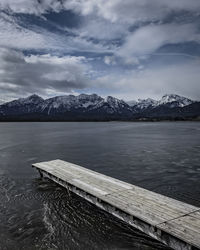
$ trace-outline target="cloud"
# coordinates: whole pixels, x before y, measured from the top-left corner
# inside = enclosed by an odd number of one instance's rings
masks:
[[[54,0],[45,0],[41,1],[31,0],[17,0],[19,1],[11,0],[1,0],[0,5],[0,9],[1,9],[14,12],[15,13],[22,13],[39,15],[51,10],[56,11],[56,12],[60,10],[62,5],[61,2],[62,1]]]
[[[70,52],[77,51],[104,53],[114,53],[125,40],[125,43],[118,52],[118,55],[122,56],[126,54],[129,49],[133,50],[133,54],[138,52],[144,50],[143,54],[156,49],[166,43],[182,42],[194,39],[196,28],[192,22],[183,24],[169,23],[171,24],[162,24],[162,20],[169,14],[178,11],[193,11],[197,16],[200,9],[200,2],[195,0],[191,0],[189,5],[187,0],[177,1],[168,0],[164,1],[152,0],[151,2],[147,0],[128,0],[124,1],[114,0],[107,1],[103,0],[62,0],[64,1],[52,0],[37,1],[31,0],[21,0],[17,2],[13,0],[1,0],[0,5],[0,9],[5,10],[0,13],[0,46],[21,49],[26,49],[61,50]],[[81,19],[82,23],[79,27],[69,28],[60,27],[62,32],[58,32],[50,31],[36,25],[29,25],[25,22],[22,26],[22,21],[12,13],[25,13],[41,15],[50,11],[58,12],[62,10],[69,10],[79,14],[77,20],[81,15],[87,17]],[[161,24],[152,25],[151,22],[156,20]],[[130,29],[134,24],[136,25],[133,32]]]
[[[140,67],[136,69],[127,69],[124,71],[104,72],[103,76],[96,76],[96,79],[91,80],[90,77],[91,66],[89,66],[86,57],[65,56],[61,57],[48,55],[34,55],[26,56],[21,52],[17,52],[13,50],[0,49],[0,90],[2,94],[1,99],[6,96],[6,98],[11,99],[21,96],[26,96],[33,93],[40,94],[45,97],[50,96],[60,95],[77,92],[93,92],[105,95],[112,95],[127,100],[150,97],[158,99],[165,93],[175,93],[199,100],[200,98],[200,87],[199,83],[200,75],[199,69],[200,65],[200,61],[192,59],[178,64],[156,67]]]
[[[32,49],[45,48],[46,40],[44,36],[44,35],[32,31],[28,29],[24,28],[17,24],[16,19],[4,13],[0,13],[0,46],[4,47],[8,47],[20,49],[22,48],[25,49]]]
[[[128,34],[128,30],[126,29],[125,28],[123,24],[117,23],[111,23],[110,21],[100,18],[96,16],[90,16],[87,18],[85,18],[81,26],[77,28],[77,32],[79,32],[80,36],[83,37],[89,37],[94,39],[103,40],[109,40],[120,39],[124,36]]]
[[[34,55],[26,56],[21,52],[17,52],[13,50],[0,49],[0,87],[1,93],[7,94],[9,96],[21,96],[34,93],[45,95],[52,93],[56,94],[61,92],[66,93],[72,92],[73,90],[87,88],[91,83],[86,74],[89,70],[85,57],[66,56],[60,57],[56,56],[52,56],[48,54],[44,55]]]
[[[44,28],[34,25],[27,25],[25,22],[22,26],[20,18],[7,14],[3,12],[0,12],[0,47],[4,47],[9,48],[21,50],[42,50],[47,52],[50,51],[56,51],[72,53],[76,51],[91,52],[100,53],[104,53],[108,51],[108,46],[100,43],[95,43],[89,39],[85,38],[86,37],[80,35],[77,31],[69,35],[67,31],[64,30],[60,32],[49,31]]]
[[[0,89],[3,94],[21,96],[34,92],[44,95],[54,95],[66,92],[78,91],[82,89],[91,92],[102,92],[124,98],[145,97],[149,96],[158,97],[166,92],[174,92],[196,98],[199,94],[198,80],[199,76],[199,69],[198,58],[200,37],[199,32],[200,0],[164,0],[128,0],[124,1],[118,0],[44,0],[40,1],[30,0],[0,0],[0,7],[0,52]],[[73,16],[79,25],[64,25],[65,21],[59,22],[69,12],[73,12]],[[53,11],[58,17],[56,24],[49,16]],[[173,67],[170,60],[167,60],[165,55],[173,57]],[[184,49],[185,43],[190,43],[190,48]],[[62,17],[58,16],[61,11],[65,13]],[[33,53],[26,57],[26,52]]]
[[[115,57],[113,56],[105,56],[104,59],[104,63],[108,65],[116,65]]]
[[[190,60],[182,63],[164,66],[147,68],[134,70],[127,70],[124,74],[115,72],[115,74],[107,74],[95,80],[98,82],[98,88],[102,88],[108,94],[114,95],[119,98],[132,100],[134,99],[151,97],[157,99],[159,99],[163,94],[168,93],[175,93],[195,99],[200,101],[200,86],[199,81],[200,77],[200,73],[199,69],[200,65],[200,60]]]
[[[100,16],[113,22],[125,22],[133,24],[133,23],[143,21],[148,21],[159,20],[164,18],[172,12],[189,11],[194,12],[198,12],[200,8],[200,4],[199,0],[172,0],[174,1],[168,0],[163,1],[157,0],[128,0],[124,1],[118,0],[81,0],[77,1],[71,0],[67,0],[63,2],[64,8],[73,10],[83,15],[87,15],[95,13]]]
[[[0,8],[5,10],[9,10],[15,13],[26,13],[40,15],[44,13],[51,11],[58,12],[64,9],[71,10],[78,13],[82,15],[88,15],[95,14],[109,20],[113,22],[132,22],[130,23],[141,21],[161,19],[168,15],[170,12],[179,11],[185,11],[198,12],[200,8],[200,4],[199,0],[172,0],[167,0],[163,1],[157,0],[128,0],[124,1],[118,0],[64,0],[60,1],[56,0],[45,0],[41,1],[29,0],[1,0],[0,4]]]
[[[168,24],[158,25],[152,24],[154,25],[143,26],[145,27],[140,28],[128,36],[127,37],[125,42],[117,52],[117,56],[118,55],[125,58],[127,62],[135,61],[135,57],[139,57],[144,55],[148,55],[152,53],[161,47],[166,44],[174,44],[193,41],[200,42],[200,36],[198,30],[197,25],[191,24]]]

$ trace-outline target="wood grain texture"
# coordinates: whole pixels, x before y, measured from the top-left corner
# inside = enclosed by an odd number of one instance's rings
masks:
[[[48,173],[57,178],[95,197],[117,209],[146,223],[172,236],[197,248],[200,248],[200,208],[176,200],[141,188],[136,186],[90,170],[74,164],[59,160],[55,160],[51,161],[33,164],[33,166],[42,171]]]

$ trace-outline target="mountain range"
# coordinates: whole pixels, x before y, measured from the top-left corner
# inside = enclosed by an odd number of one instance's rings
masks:
[[[81,94],[77,96],[72,95],[58,96],[52,98],[46,99],[34,94],[26,98],[22,98],[1,104],[0,107],[0,121],[96,121],[119,120],[175,120],[200,119],[200,102],[192,100],[188,98],[173,94],[165,94],[160,100],[156,100],[149,98],[126,102],[111,96],[104,98],[95,94],[87,95],[89,94]]]

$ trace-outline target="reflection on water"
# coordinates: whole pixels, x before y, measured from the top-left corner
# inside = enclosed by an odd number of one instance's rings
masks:
[[[58,158],[76,163],[97,171],[184,201],[195,205],[200,206],[200,185],[199,180],[200,164],[200,136],[199,123],[186,122],[170,123],[133,123],[111,122],[108,123],[0,123],[0,130],[0,249],[10,250],[27,249],[134,249],[168,249],[165,247],[110,215],[104,212],[47,179],[40,180],[36,171],[31,168],[31,163]]]

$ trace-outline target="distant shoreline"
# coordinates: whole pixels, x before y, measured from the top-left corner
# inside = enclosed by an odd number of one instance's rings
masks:
[[[186,119],[185,118],[181,119],[156,119],[152,118],[154,119],[144,119],[126,120],[122,120],[118,119],[114,120],[115,119],[111,120],[110,119],[106,120],[55,120],[57,119],[53,120],[49,119],[50,120],[25,120],[27,119],[21,120],[14,119],[6,120],[0,120],[0,123],[5,123],[20,122],[18,123],[25,122],[84,122],[82,123],[87,122],[138,122],[136,123],[145,122],[180,122],[192,122],[190,121],[196,122],[200,122],[200,118],[196,118]]]

